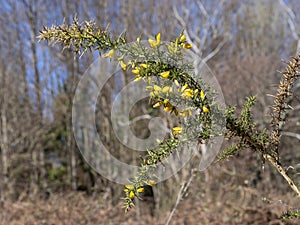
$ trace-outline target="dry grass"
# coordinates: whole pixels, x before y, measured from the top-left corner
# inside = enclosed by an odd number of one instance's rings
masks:
[[[125,214],[121,206],[122,202],[113,207],[104,204],[103,201],[81,193],[69,193],[67,194],[54,194],[47,200],[32,198],[26,200],[14,202],[9,202],[1,209],[1,224],[6,225],[18,225],[22,224],[27,225],[87,225],[104,224],[106,225],[125,224],[141,225],[146,224],[164,224],[168,215],[167,211],[161,211],[151,218],[150,214],[138,215],[138,211],[134,209]],[[237,187],[231,190],[224,190],[224,193],[215,199],[197,192],[197,187],[191,187],[190,194],[186,199],[179,204],[171,223],[173,225],[204,224],[214,225],[223,224],[227,225],[244,224],[267,225],[300,224],[296,221],[282,221],[278,218],[284,211],[288,209],[286,202],[290,205],[296,205],[300,202],[291,196],[280,196],[273,194],[268,199],[263,201],[262,198],[254,189],[242,187]]]

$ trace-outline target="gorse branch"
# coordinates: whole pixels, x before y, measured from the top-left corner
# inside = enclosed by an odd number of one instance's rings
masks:
[[[64,45],[64,48],[72,48],[77,53],[86,51],[90,49],[97,50],[101,52],[106,51],[103,58],[113,58],[118,60],[122,69],[135,75],[135,81],[143,80],[149,84],[146,90],[149,90],[150,102],[153,108],[162,108],[176,117],[184,118],[185,123],[177,127],[173,127],[168,139],[163,141],[154,149],[148,149],[147,154],[141,162],[141,168],[137,176],[131,179],[131,183],[125,186],[125,193],[124,204],[126,211],[134,205],[134,199],[142,193],[145,185],[156,185],[154,172],[157,165],[169,156],[179,145],[193,141],[201,142],[218,135],[225,134],[228,139],[234,138],[235,143],[221,153],[219,159],[225,159],[247,148],[260,155],[277,170],[296,194],[300,196],[299,189],[285,171],[279,160],[278,151],[280,134],[287,116],[288,104],[288,98],[292,96],[292,88],[299,76],[300,56],[294,58],[289,62],[280,82],[274,102],[272,116],[272,123],[273,127],[269,130],[259,131],[253,121],[251,109],[255,103],[256,97],[247,98],[239,114],[234,107],[224,108],[214,102],[214,91],[201,78],[195,79],[191,65],[183,60],[184,53],[191,48],[191,44],[187,43],[185,35],[182,33],[169,44],[162,44],[160,32],[155,39],[148,38],[149,47],[144,47],[139,37],[135,43],[126,46],[127,41],[125,36],[114,38],[108,33],[107,29],[101,30],[92,22],[87,22],[81,25],[76,18],[71,25],[52,26],[41,31],[39,38],[53,41]],[[215,129],[219,118],[226,120],[226,130]],[[179,108],[180,103],[185,107]],[[170,85],[174,84],[175,88]]]
[[[93,21],[87,21],[82,24],[79,24],[78,19],[74,17],[73,23],[70,25],[63,24],[59,26],[54,25],[50,28],[45,27],[40,33],[41,34],[37,37],[42,40],[43,39],[51,41],[55,44],[62,44],[66,48],[72,48],[76,53],[85,52],[92,49],[101,51],[105,51],[108,49],[112,49],[122,44],[126,43],[126,37],[122,36],[115,39],[107,32],[107,28],[103,29],[98,28]]]

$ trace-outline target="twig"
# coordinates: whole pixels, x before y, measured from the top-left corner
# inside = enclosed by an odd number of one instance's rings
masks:
[[[275,167],[277,170],[283,177],[288,183],[290,187],[291,187],[294,192],[296,192],[298,197],[300,197],[300,192],[296,185],[295,185],[293,181],[287,174],[284,169],[276,159],[272,156],[268,154],[264,154],[263,157],[269,161],[273,167]]]
[[[182,199],[183,195],[187,192],[187,190],[196,174],[197,170],[198,169],[192,169],[191,174],[191,175],[188,181],[183,183],[178,193],[177,197],[176,202],[167,220],[166,225],[170,225],[169,224],[179,204]]]
[[[296,139],[300,140],[300,134],[291,132],[282,132],[281,135],[284,135],[296,138]]]

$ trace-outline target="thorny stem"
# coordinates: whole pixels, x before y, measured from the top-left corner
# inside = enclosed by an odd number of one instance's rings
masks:
[[[272,117],[273,117],[272,125],[276,127],[271,134],[271,148],[274,149],[277,154],[276,158],[268,154],[263,154],[263,157],[269,161],[285,179],[294,192],[296,192],[299,197],[300,195],[299,190],[291,178],[287,175],[285,171],[280,164],[278,158],[278,150],[279,142],[281,131],[284,125],[287,118],[287,112],[285,112],[289,109],[288,102],[288,98],[293,95],[292,89],[296,81],[300,75],[300,55],[299,55],[288,62],[288,65],[285,70],[282,74],[283,75],[278,88],[277,93],[274,100],[273,111]]]
[[[300,197],[300,192],[298,188],[295,184],[293,180],[288,176],[285,170],[282,166],[279,160],[278,156],[278,148],[281,128],[281,124],[284,124],[286,117],[285,115],[287,110],[287,101],[288,97],[292,95],[292,88],[295,82],[300,75],[299,71],[300,65],[300,55],[289,62],[287,68],[283,73],[283,77],[280,82],[274,102],[273,111],[273,120],[272,124],[275,126],[274,130],[270,133],[271,145],[266,145],[257,141],[251,137],[251,134],[246,131],[242,130],[234,118],[227,118],[227,122],[226,125],[227,129],[231,131],[241,138],[252,150],[257,151],[262,154],[263,158],[269,161],[272,166],[278,171],[287,182],[293,191]],[[276,152],[277,154],[271,154]]]
[[[262,144],[259,142],[253,140],[249,134],[245,131],[240,130],[240,127],[236,124],[234,120],[230,119],[227,119],[227,123],[226,127],[231,131],[235,132],[234,133],[238,132],[241,137],[242,137],[244,141],[252,150],[257,151],[263,155],[264,159],[268,160],[272,166],[276,168],[276,169],[283,177],[287,182],[293,191],[299,196],[300,196],[300,192],[299,190],[293,181],[287,174],[279,161],[274,156],[267,152],[266,147]]]
[[[286,68],[282,73],[282,78],[278,87],[276,96],[274,98],[274,104],[272,108],[273,109],[272,116],[272,125],[274,126],[274,130],[272,132],[270,137],[272,148],[278,155],[278,150],[280,135],[284,125],[287,118],[287,110],[289,109],[288,100],[293,94],[292,89],[296,81],[300,75],[300,55],[296,56],[298,57],[293,57],[292,60],[287,63],[288,64]]]
[[[276,169],[283,177],[288,183],[292,190],[296,193],[299,198],[300,196],[300,192],[298,188],[295,184],[293,180],[288,176],[284,168],[280,165],[279,161],[274,158],[274,157],[269,154],[263,154],[263,157],[269,161],[273,167],[277,168]]]

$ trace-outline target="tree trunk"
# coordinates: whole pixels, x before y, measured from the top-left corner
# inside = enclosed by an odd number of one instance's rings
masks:
[[[41,97],[42,90],[41,85],[40,73],[38,67],[37,47],[36,44],[37,25],[38,12],[34,3],[30,4],[24,3],[28,10],[26,13],[30,27],[30,45],[32,53],[32,63],[34,71],[35,85],[35,90],[37,110],[38,114],[37,117],[38,125],[41,126],[43,125],[43,109]],[[32,153],[32,157],[34,169],[34,186],[39,186],[39,182],[41,181],[43,191],[45,192],[48,186],[47,181],[47,174],[45,166],[45,156],[44,151],[41,140],[37,140],[37,144]]]
[[[3,77],[3,81],[2,79],[3,87],[0,89],[4,92],[0,94],[4,97],[2,97],[1,121],[1,141],[0,139],[2,158],[1,157],[2,163],[2,172],[1,174],[2,178],[1,199],[1,203],[4,204],[6,197],[7,188],[8,182],[8,149],[9,151],[8,142],[8,137],[7,116],[7,111],[6,113],[7,107],[7,93],[5,71],[2,75]]]

